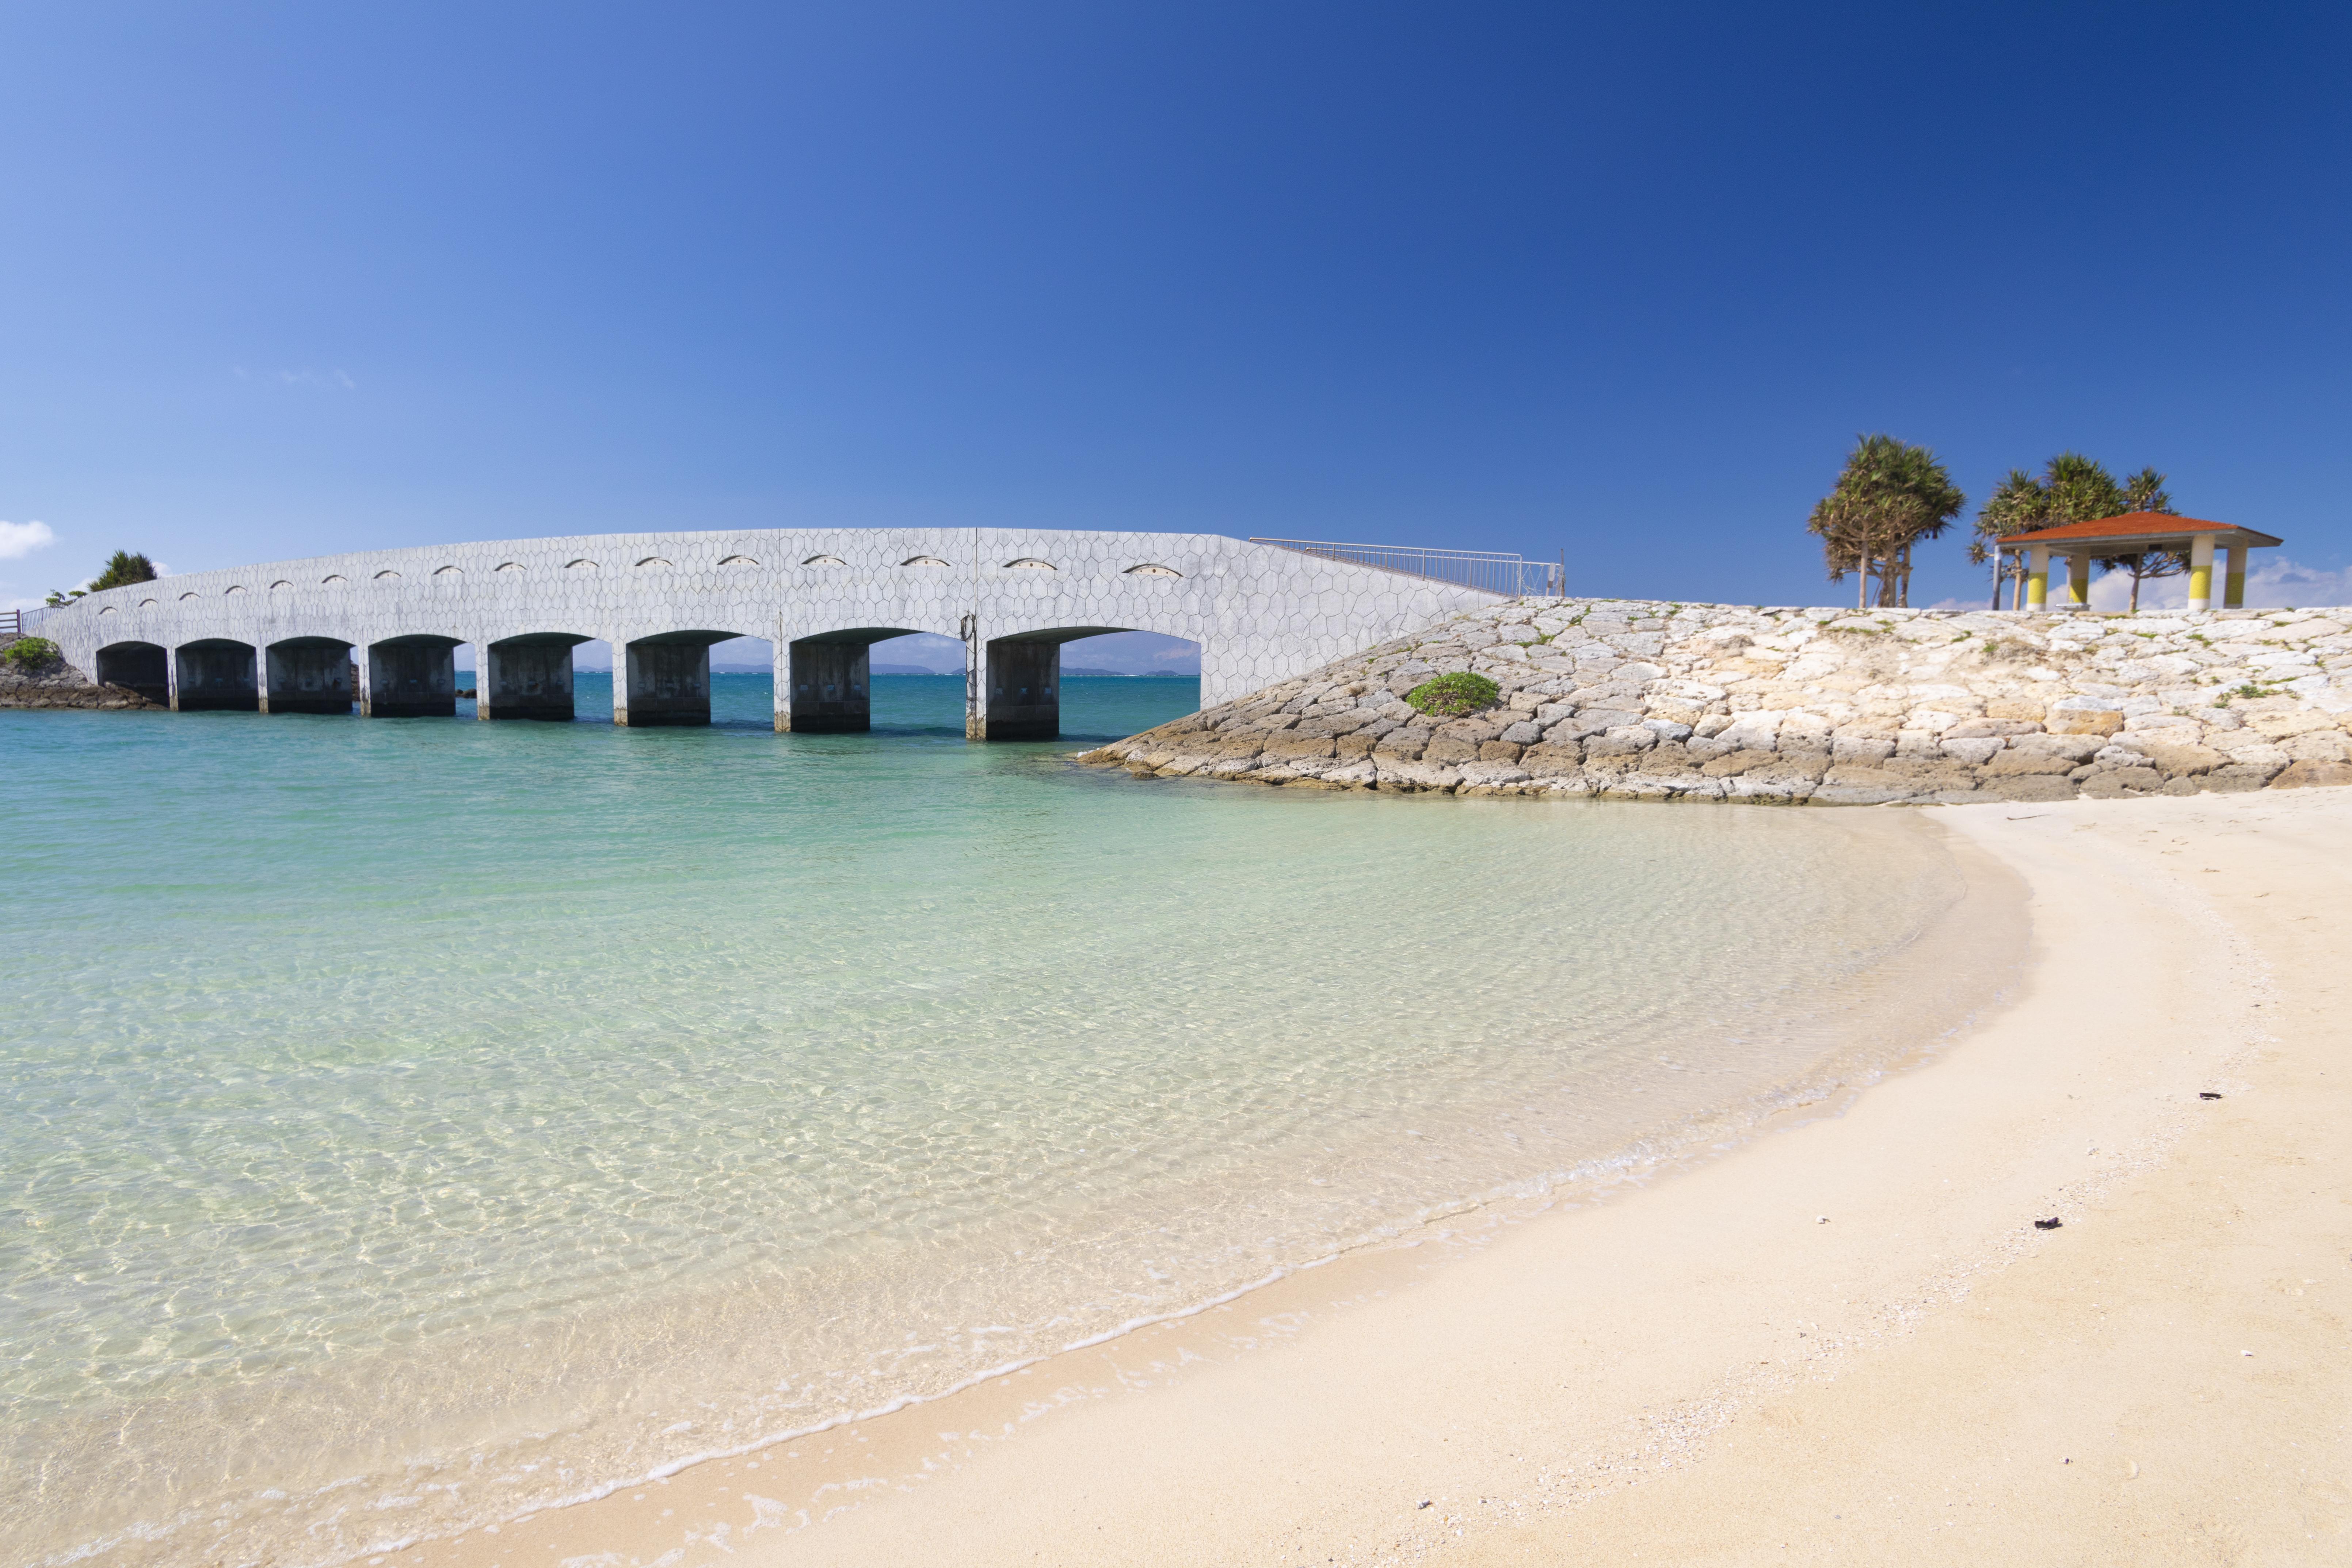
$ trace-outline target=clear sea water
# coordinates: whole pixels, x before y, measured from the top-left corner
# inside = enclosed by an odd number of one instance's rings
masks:
[[[1960,1016],[1991,972],[1946,947],[1972,885],[1918,814],[1458,800],[1139,781],[1069,763],[1071,752],[1190,710],[1190,680],[1069,680],[1060,743],[967,745],[959,678],[879,678],[870,735],[775,736],[765,676],[720,676],[711,730],[615,731],[605,681],[583,677],[574,725],[224,715],[0,713],[9,806],[0,838],[0,1046],[8,1084],[0,1125],[0,1557],[16,1562],[335,1563],[911,1397],[1448,1217],[1590,1191],[1718,1145]]]

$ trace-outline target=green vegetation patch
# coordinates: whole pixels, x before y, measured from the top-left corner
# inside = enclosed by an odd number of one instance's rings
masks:
[[[61,652],[57,644],[46,638],[27,636],[16,639],[0,651],[0,658],[23,673],[35,673],[51,668],[62,663]]]
[[[1418,686],[1406,694],[1405,701],[1421,712],[1448,719],[1463,717],[1496,704],[1501,694],[1496,681],[1474,673],[1458,672],[1439,677]]]

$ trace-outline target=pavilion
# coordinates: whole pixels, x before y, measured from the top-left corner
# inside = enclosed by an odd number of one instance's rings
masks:
[[[2064,609],[2087,608],[2092,562],[2158,550],[2186,551],[2189,560],[2189,610],[2210,610],[2213,555],[2218,545],[2227,551],[2223,608],[2238,608],[2243,604],[2247,555],[2250,548],[2279,546],[2282,539],[2228,523],[2142,511],[2010,534],[1997,541],[2000,551],[2023,551],[2028,554],[2027,609],[2036,611],[2047,609],[2051,555],[2064,555],[2068,566]]]

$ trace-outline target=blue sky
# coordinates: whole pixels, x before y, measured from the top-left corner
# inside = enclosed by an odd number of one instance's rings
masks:
[[[2304,604],[2352,597],[2344,489],[2352,11],[2321,6],[1208,4],[781,6],[108,5],[1,12],[0,603],[79,581],[118,545],[185,570],[354,547],[620,528],[931,523],[1202,530],[1567,553],[1575,592],[1756,602],[1834,601],[1801,522],[1857,431],[1883,429],[1935,447],[1970,495],[2065,447],[2168,471],[2181,510],[2285,535]],[[1929,548],[1917,600],[1980,595],[1958,541]]]

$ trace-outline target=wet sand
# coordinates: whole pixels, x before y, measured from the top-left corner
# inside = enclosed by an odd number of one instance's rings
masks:
[[[1933,819],[2027,883],[2035,942],[2025,984],[2011,1004],[1916,1066],[1696,1168],[1589,1206],[1330,1264],[1191,1318],[1068,1353],[961,1394],[376,1562],[403,1564],[1226,1563],[2308,1563],[2352,1559],[2352,1044],[2342,934],[2352,887],[2352,789],[1948,809]]]

